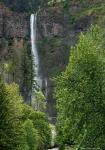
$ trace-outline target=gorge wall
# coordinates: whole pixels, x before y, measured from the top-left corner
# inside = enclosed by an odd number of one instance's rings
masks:
[[[27,65],[30,65],[27,63],[32,63],[30,62],[26,62],[29,61],[31,56],[30,49],[30,35],[29,31],[30,28],[29,15],[25,13],[19,13],[12,11],[2,3],[0,3],[0,70],[2,71],[0,71],[5,82],[8,83],[15,82],[19,84],[24,97],[27,99],[26,97],[28,96],[27,94],[31,89],[31,83],[32,82],[28,81],[27,80],[29,74],[28,73],[29,70],[26,69]],[[30,83],[26,83],[29,82],[30,82]],[[24,67],[25,65],[25,69]],[[30,72],[31,74],[31,71]]]

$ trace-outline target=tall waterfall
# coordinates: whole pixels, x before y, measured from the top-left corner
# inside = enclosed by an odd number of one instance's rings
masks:
[[[31,32],[31,44],[33,57],[35,66],[34,71],[35,69],[35,78],[34,78],[38,86],[41,88],[42,84],[42,81],[40,76],[39,75],[39,58],[36,44],[36,40],[37,28],[37,15],[35,14],[31,14],[30,22]]]
[[[44,77],[46,76],[42,73],[44,72],[39,72],[40,68],[40,64],[38,52],[37,45],[37,15],[35,14],[31,14],[30,21],[31,37],[31,49],[33,56],[34,63],[35,65],[34,64],[35,75],[34,79],[36,82],[39,90],[40,89],[42,91],[45,96],[46,100],[46,102],[45,102],[47,106],[48,110],[49,121],[50,120],[54,120],[50,113],[51,112],[53,112],[48,109],[52,107],[52,102],[51,105],[49,102],[48,104],[49,96],[49,82],[48,77]],[[32,97],[33,101],[32,99],[33,104],[32,104],[35,109],[37,109],[37,105],[35,104],[39,103],[35,101],[35,90],[33,90]]]

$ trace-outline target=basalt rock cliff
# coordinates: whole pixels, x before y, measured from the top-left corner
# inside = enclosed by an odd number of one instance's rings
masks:
[[[26,75],[24,67],[26,62],[26,57],[31,57],[29,56],[28,55],[28,45],[30,45],[30,38],[29,34],[30,28],[29,15],[25,13],[18,13],[14,11],[12,11],[2,3],[0,3],[0,68],[2,76],[2,77],[6,83],[16,82],[17,83],[20,85],[20,88],[25,98],[29,95],[26,94],[26,90],[29,94],[30,87],[32,85],[27,85],[32,83],[26,83],[25,75]]]

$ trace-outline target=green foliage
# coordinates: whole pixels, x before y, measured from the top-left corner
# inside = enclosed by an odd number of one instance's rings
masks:
[[[23,101],[23,100],[20,94],[18,85],[14,83],[9,85],[4,85],[0,80],[0,149],[5,150],[38,150],[42,149],[42,150],[50,144],[50,128],[46,117],[44,113],[37,112],[33,110],[30,106],[24,104]]]
[[[1,82],[0,85],[0,149],[11,150],[17,148],[17,146],[22,145],[25,143],[24,138],[24,132],[21,125],[21,119],[23,115],[22,111],[23,111],[22,97],[19,94],[18,90],[18,86],[14,84],[13,84],[9,86],[4,86]]]
[[[40,91],[35,91],[33,92],[32,105],[33,108],[38,111],[45,112],[46,108],[45,100],[45,96],[43,95],[42,91],[38,90]]]
[[[80,36],[79,42],[76,46],[71,49],[70,60],[65,72],[63,72],[61,76],[58,76],[55,80],[56,86],[55,91],[55,95],[57,99],[58,119],[57,130],[58,128],[58,142],[62,150],[63,150],[66,145],[71,146],[78,149],[85,148],[97,148],[104,149],[105,147],[105,140],[104,142],[105,136],[105,116],[104,118],[105,113],[104,109],[105,105],[105,64],[104,57],[105,59],[104,44],[104,37],[103,33],[99,27],[97,26],[92,26],[89,30],[85,36],[82,32]]]
[[[49,125],[46,117],[44,113],[40,112],[37,112],[33,110],[30,106],[26,105],[24,108],[24,120],[30,119],[31,120],[32,120],[34,128],[36,129],[39,137],[39,141],[38,150],[42,149],[40,150],[42,150],[49,146],[51,143],[51,133]]]
[[[33,57],[31,53],[30,46],[27,42],[25,42],[24,51],[23,49],[22,57],[22,61],[21,68],[23,79],[23,86],[26,87],[28,92],[31,91],[35,81],[34,80],[35,73],[34,68],[34,64]]]
[[[28,145],[28,149],[31,150],[37,150],[40,143],[40,138],[37,131],[34,127],[32,120],[27,119],[24,123],[24,125],[23,125],[26,132],[26,140]]]
[[[3,67],[1,65],[2,71],[0,71],[4,73],[1,73],[3,77],[5,82],[8,83],[14,82],[18,84],[19,84],[20,87],[23,95],[24,95],[24,99],[27,100],[28,95],[32,89],[32,87],[34,83],[34,77],[35,73],[34,72],[33,57],[31,53],[30,46],[29,42],[25,41],[24,40],[23,46],[25,47],[20,47],[20,48],[15,46],[10,48],[8,54],[5,59],[2,63],[3,63]]]

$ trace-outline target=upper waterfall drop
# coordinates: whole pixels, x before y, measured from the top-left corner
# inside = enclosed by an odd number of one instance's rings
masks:
[[[33,57],[35,65],[35,70],[34,68],[35,72],[35,78],[34,78],[36,81],[38,86],[41,88],[42,84],[42,81],[40,76],[39,75],[39,59],[37,47],[36,43],[37,41],[36,42],[37,32],[37,14],[31,14],[30,20],[31,34],[31,45]]]

